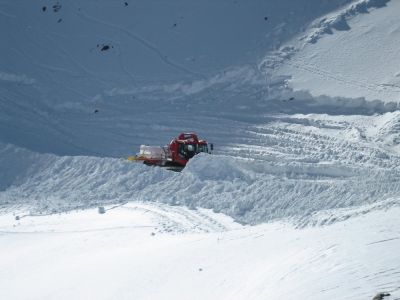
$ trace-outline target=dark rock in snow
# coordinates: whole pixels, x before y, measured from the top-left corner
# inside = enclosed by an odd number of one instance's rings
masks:
[[[57,23],[61,23],[62,22],[62,18],[58,19]]]
[[[54,12],[58,12],[62,7],[62,5],[61,4],[57,2],[56,4],[52,6]]]
[[[128,2],[124,2],[125,6],[128,6]]]
[[[101,207],[98,207],[98,213],[100,214],[104,214],[105,212],[105,208],[103,206],[99,206]]]
[[[371,300],[381,300],[385,298],[386,297],[392,295],[389,293],[379,293]]]
[[[47,9],[47,7],[45,6],[44,7],[43,5],[42,10],[44,13]]]
[[[110,49],[110,46],[108,45],[103,45],[101,49],[101,51],[106,51]]]

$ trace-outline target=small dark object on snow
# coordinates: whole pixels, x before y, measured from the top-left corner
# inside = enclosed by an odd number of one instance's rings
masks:
[[[19,221],[20,220],[20,216],[15,216],[15,220]]]
[[[128,6],[128,2],[123,3],[126,5],[124,6]]]
[[[289,100],[289,101],[293,101],[295,98],[294,97],[290,97]]]
[[[204,270],[201,268],[198,269],[199,273],[200,272]]]
[[[385,299],[383,298],[389,296],[392,294],[388,293],[379,293],[371,300],[380,300]]]
[[[100,214],[104,214],[105,212],[105,208],[101,206],[99,207],[98,208],[98,213]]]
[[[264,16],[264,20],[267,21],[268,19],[267,15],[265,18]]]
[[[175,23],[174,22],[173,27],[176,27],[177,25],[177,23]]]
[[[101,51],[105,51],[110,49],[110,46],[108,45],[103,45],[103,48],[102,46]]]
[[[99,111],[100,110],[96,109],[95,108],[94,113],[98,113]]]
[[[59,5],[58,1],[56,4],[52,6],[54,12],[58,12],[61,8],[62,7],[60,3]]]
[[[62,22],[62,18],[58,19],[57,23],[61,23]]]
[[[155,236],[155,233],[153,232],[151,232],[151,236]]]
[[[43,6],[42,9],[43,12],[45,12],[47,8],[46,6]]]

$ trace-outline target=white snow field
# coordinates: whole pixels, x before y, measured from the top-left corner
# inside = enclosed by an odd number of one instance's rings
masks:
[[[216,0],[124,0],[39,1],[1,0],[0,5],[0,32],[3,38],[0,44],[0,299],[7,299],[323,299],[372,299],[378,292],[391,293],[384,300],[400,299],[400,150],[399,23],[400,1],[396,0]],[[166,145],[175,135],[191,130],[215,145],[215,153],[198,155],[179,173],[127,161],[126,157],[139,152],[139,145]]]
[[[193,211],[179,206],[172,207],[156,204],[131,203],[108,210],[102,216],[94,209],[40,217],[28,216],[13,222],[13,214],[0,215],[0,261],[1,291],[6,299],[250,299],[371,299],[379,291],[391,291],[394,299],[399,295],[400,242],[399,207],[386,211],[374,211],[333,225],[312,227],[299,230],[287,224],[279,222],[251,227],[238,225],[228,218],[202,209]]]

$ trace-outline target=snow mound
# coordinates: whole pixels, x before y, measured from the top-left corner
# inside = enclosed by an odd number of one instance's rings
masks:
[[[20,205],[27,206],[34,211],[52,212],[68,210],[76,208],[96,206],[101,204],[125,202],[136,199],[135,194],[146,187],[162,180],[171,175],[169,171],[159,168],[148,168],[142,164],[134,164],[119,159],[75,156],[71,157],[66,156],[62,157],[48,154],[38,154],[8,145],[2,145],[1,151],[0,167],[6,175],[5,179],[1,183],[1,205],[14,207]]]
[[[190,161],[187,166],[182,172],[183,176],[188,175],[203,181],[207,180],[212,181],[227,181],[242,180],[246,181],[250,180],[248,174],[246,174],[244,169],[240,168],[241,160],[236,160],[231,158],[231,157],[219,155],[217,157],[206,154],[200,154]]]
[[[400,192],[400,173],[398,169],[380,167],[376,169],[361,165],[349,167],[339,163],[315,163],[307,161],[264,161],[217,155],[199,155],[192,159],[186,168],[180,173],[171,172],[161,168],[132,163],[121,159],[86,157],[60,157],[52,155],[37,154],[8,145],[1,147],[4,159],[0,160],[0,167],[10,174],[9,179],[3,182],[0,194],[0,206],[7,210],[19,207],[36,214],[40,213],[57,212],[80,208],[137,201],[146,202],[160,202],[172,205],[183,205],[193,209],[199,207],[208,208],[232,216],[236,221],[253,224],[283,218],[290,219],[299,224],[309,224],[315,213],[329,209],[351,207],[375,203],[390,198],[396,198]],[[387,206],[399,205],[396,201],[390,201]]]

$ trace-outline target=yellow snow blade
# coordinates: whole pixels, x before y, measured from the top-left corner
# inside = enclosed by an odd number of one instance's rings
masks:
[[[138,157],[134,156],[128,156],[127,160],[128,159],[130,161],[137,161],[138,159]]]
[[[141,156],[128,156],[127,159],[129,161],[144,161],[145,159],[145,157]]]

